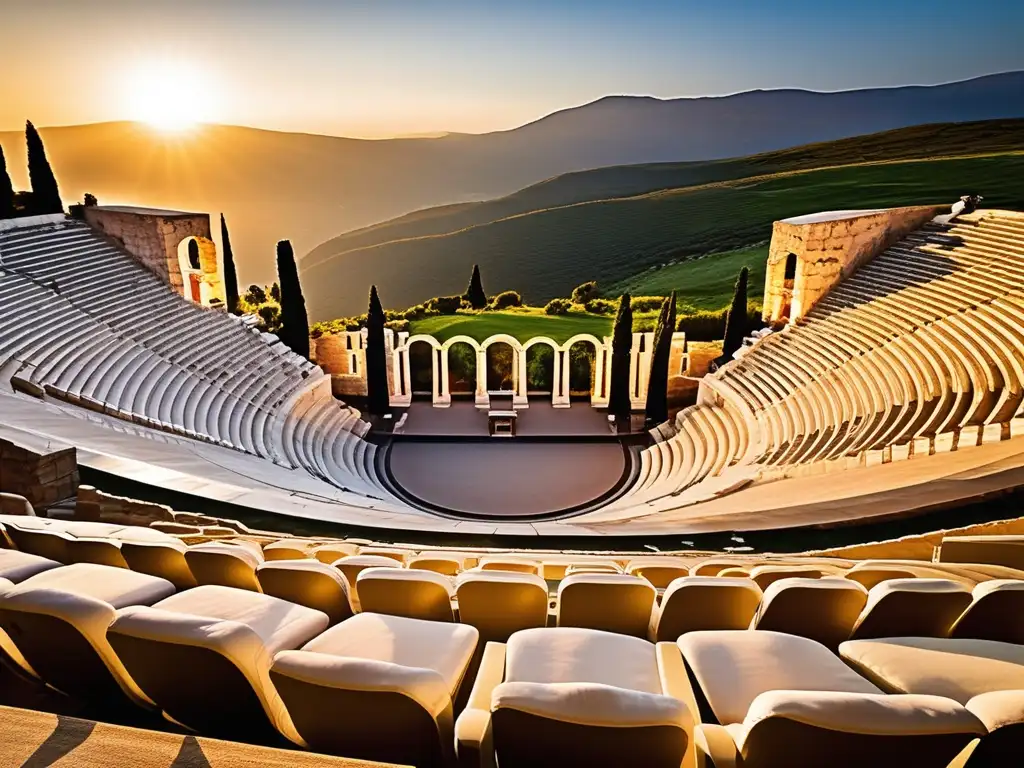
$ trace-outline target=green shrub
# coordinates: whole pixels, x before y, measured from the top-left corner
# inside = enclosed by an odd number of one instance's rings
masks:
[[[544,308],[546,314],[551,315],[566,315],[573,305],[572,301],[562,298],[557,298],[550,301]]]
[[[490,307],[495,310],[500,310],[509,308],[522,306],[522,299],[519,293],[515,291],[505,291],[493,297]]]
[[[688,341],[717,341],[722,339],[724,334],[726,310],[716,311],[699,311],[682,315],[678,319],[675,330],[685,332]],[[759,309],[748,306],[746,334],[762,327],[761,314]]]
[[[648,296],[639,296],[632,298],[631,306],[634,313],[644,313],[654,311],[659,311],[666,297]]]
[[[394,320],[389,320],[385,323],[385,327],[391,329],[396,333],[410,330],[410,322],[405,319],[392,319]]]
[[[614,313],[617,309],[617,303],[611,300],[599,299],[591,299],[584,304],[584,309],[589,313],[601,315],[609,315]]]
[[[598,286],[596,281],[589,281],[578,286],[571,292],[571,301],[575,304],[583,305],[592,299],[599,298],[599,293]]]
[[[432,310],[441,315],[451,315],[456,313],[464,305],[469,306],[462,296],[443,296],[429,299],[425,304],[426,310]]]

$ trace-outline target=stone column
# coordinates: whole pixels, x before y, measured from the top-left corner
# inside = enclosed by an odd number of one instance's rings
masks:
[[[514,348],[513,367],[514,405],[521,408],[528,408],[526,364],[526,351],[521,345],[518,349]]]
[[[563,351],[559,349],[554,349],[553,353],[552,404],[556,408],[566,408],[570,406],[567,368],[569,357],[569,352],[565,350],[563,358]],[[565,367],[565,373],[562,372]]]
[[[486,349],[480,347],[476,352],[476,386],[474,402],[477,408],[489,408],[489,397],[487,393],[487,366]]]
[[[595,347],[594,372],[594,388],[591,394],[592,398],[592,406],[607,405],[608,399],[605,392],[605,383],[609,380],[610,374],[608,367],[610,363],[610,355],[607,355],[606,343]]]
[[[434,403],[434,407],[449,407],[451,402],[451,396],[449,390],[449,363],[447,350],[435,350],[434,353],[435,392],[437,393]],[[437,360],[439,354],[441,356],[440,363],[440,376],[438,376],[438,365]]]

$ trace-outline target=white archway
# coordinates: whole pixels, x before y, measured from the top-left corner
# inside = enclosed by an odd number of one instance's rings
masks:
[[[224,305],[224,299],[216,248],[213,241],[207,238],[198,236],[187,236],[177,245],[178,266],[182,282],[181,293],[186,300],[204,306]]]

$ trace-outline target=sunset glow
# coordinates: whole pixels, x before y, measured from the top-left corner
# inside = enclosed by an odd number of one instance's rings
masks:
[[[132,119],[144,122],[161,131],[180,131],[187,130],[202,122],[208,122],[214,118],[213,99],[211,88],[201,72],[187,64],[173,61],[143,63],[125,78],[124,97],[126,110]]]

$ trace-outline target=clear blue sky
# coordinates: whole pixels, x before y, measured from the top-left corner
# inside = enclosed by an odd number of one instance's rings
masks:
[[[142,117],[159,108],[155,95],[188,92],[197,118],[262,127],[356,136],[383,136],[448,130],[478,132],[514,127],[556,110],[612,94],[646,94],[661,97],[712,95],[759,88],[797,87],[818,90],[942,82],[1024,67],[1024,0],[865,0],[839,3],[828,0],[507,0],[281,0],[0,0],[0,47],[7,63],[27,62],[0,79],[0,130],[19,128],[27,116],[42,126]]]

